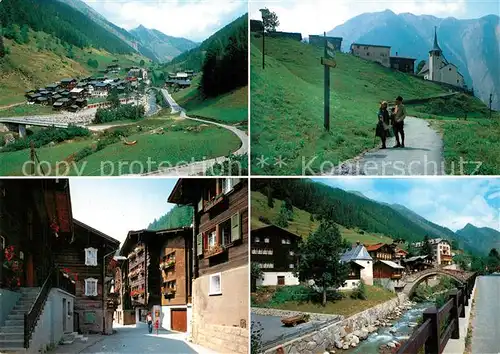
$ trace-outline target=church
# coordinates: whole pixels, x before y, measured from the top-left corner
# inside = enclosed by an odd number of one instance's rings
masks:
[[[435,27],[434,46],[429,52],[429,60],[417,75],[424,76],[424,79],[434,81],[441,82],[464,88],[465,84],[463,75],[459,72],[457,67],[453,64],[448,62],[444,56],[443,52],[439,46],[437,38],[437,31]]]

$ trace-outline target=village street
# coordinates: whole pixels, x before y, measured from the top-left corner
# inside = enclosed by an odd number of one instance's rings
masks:
[[[500,293],[500,276],[489,276],[487,277],[479,277],[477,281],[476,297],[475,302],[475,316],[473,320],[472,353],[477,354],[481,354],[500,353],[500,303],[498,296]]]
[[[160,330],[157,336],[155,330],[152,335],[148,333],[147,325],[142,323],[137,325],[123,326],[115,323],[116,333],[109,336],[103,336],[104,339],[84,349],[81,353],[135,353],[182,354],[216,354],[216,352],[206,349],[186,341],[184,333],[169,332],[165,330]],[[69,346],[67,352],[73,352]]]

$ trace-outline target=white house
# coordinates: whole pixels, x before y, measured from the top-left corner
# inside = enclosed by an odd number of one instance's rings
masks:
[[[349,276],[344,287],[341,287],[340,290],[349,290],[357,287],[362,279],[366,285],[373,285],[373,260],[364,246],[358,242],[354,247],[343,254],[340,261],[350,265],[350,269]]]
[[[424,79],[434,81],[441,82],[460,87],[465,87],[465,83],[463,75],[458,70],[457,66],[447,61],[438,43],[437,36],[437,30],[435,29],[434,43],[433,47],[429,52],[429,59],[428,61],[418,74],[424,77]]]

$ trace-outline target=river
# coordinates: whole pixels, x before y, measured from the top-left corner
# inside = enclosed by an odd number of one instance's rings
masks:
[[[372,333],[366,340],[360,342],[357,347],[349,350],[343,351],[343,353],[355,354],[375,354],[380,352],[380,346],[396,341],[400,342],[409,338],[417,326],[409,327],[410,322],[411,323],[415,324],[425,310],[430,307],[434,306],[434,303],[430,302],[426,302],[424,303],[419,303],[409,310],[403,313],[401,317],[393,323],[392,327],[380,327],[377,332]]]

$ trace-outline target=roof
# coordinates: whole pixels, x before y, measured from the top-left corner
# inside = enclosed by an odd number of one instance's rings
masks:
[[[84,89],[82,88],[75,88],[70,91],[72,93],[80,93],[84,91]]]
[[[435,27],[435,33],[433,47],[431,50],[431,51],[435,51],[442,52],[442,51],[438,44],[437,35],[437,27]]]
[[[265,226],[254,228],[252,228],[251,232],[263,232],[267,230],[276,230],[281,231],[288,234],[289,235],[301,239],[301,236],[300,236],[285,229],[275,225],[265,225]]]
[[[424,66],[420,71],[418,74],[418,75],[423,74],[424,74],[429,71],[429,69],[428,62],[426,62]]]
[[[342,255],[340,260],[343,262],[347,262],[359,260],[373,260],[371,256],[368,253],[366,249],[363,245],[360,244],[347,251]]]
[[[179,80],[181,81],[177,81],[175,82],[179,85],[191,85],[191,81],[187,80]]]
[[[343,37],[326,36],[327,39],[333,39],[342,41],[343,39]],[[323,38],[324,40],[325,36],[323,35],[309,35],[309,38]]]
[[[119,245],[120,241],[117,240],[105,234],[100,231],[95,229],[88,225],[82,222],[75,219],[73,219],[73,223],[85,229],[113,244],[117,246]]]
[[[186,73],[178,73],[177,72],[176,77],[181,78],[187,78],[188,76],[188,74]]]
[[[63,79],[62,78],[61,83],[65,82],[64,83],[75,81],[77,80],[73,78],[65,78],[67,79]]]
[[[379,249],[383,246],[387,244],[384,243],[379,243],[371,245],[366,245],[366,248],[368,252],[375,251]]]
[[[387,265],[392,268],[395,269],[403,269],[405,268],[401,266],[395,263],[395,262],[383,260],[379,260],[379,262],[380,262]]]
[[[352,43],[351,45],[351,49],[353,45],[363,46],[374,47],[391,48],[390,46],[378,45],[368,44],[356,43]]]
[[[423,260],[427,258],[429,256],[415,256],[410,258],[409,258],[404,261],[407,262],[413,262],[419,260]]]
[[[366,267],[358,261],[352,261],[351,263],[356,265],[359,266],[359,267],[364,269]]]
[[[121,247],[119,254],[123,256],[128,250],[131,243],[136,243],[135,236],[138,236],[142,234],[150,235],[150,236],[174,234],[178,232],[185,232],[193,229],[191,227],[180,227],[176,228],[159,230],[155,231],[156,230],[149,230],[145,229],[133,231],[129,231],[126,238]]]
[[[405,57],[397,56],[390,56],[390,60],[395,59],[400,59],[410,61],[416,61],[416,58]]]

